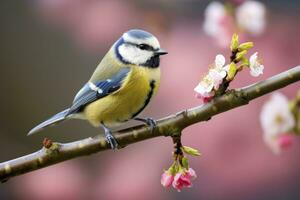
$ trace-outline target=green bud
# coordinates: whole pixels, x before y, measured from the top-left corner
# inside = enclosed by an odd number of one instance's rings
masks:
[[[182,160],[182,164],[184,168],[188,170],[189,169],[189,165],[187,157],[183,157]]]
[[[229,66],[228,74],[227,75],[226,80],[231,81],[233,80],[236,74],[237,68],[236,70],[236,66],[234,62],[231,62]]]
[[[247,53],[247,50],[243,50],[243,51],[237,53],[236,56],[235,61],[239,62],[240,61],[242,60]]]
[[[190,147],[184,146],[183,145],[182,149],[184,153],[194,156],[200,156],[201,155],[198,150]]]
[[[242,66],[245,67],[243,66],[249,67],[249,60],[245,57],[244,56],[241,60],[241,66]]]
[[[230,48],[232,52],[236,52],[237,50],[239,45],[239,41],[238,36],[235,32],[232,37]]]
[[[177,163],[175,161],[168,170],[168,173],[172,175],[175,175],[178,171]]]
[[[254,46],[253,42],[247,42],[240,44],[238,47],[238,51],[248,50],[252,48]]]

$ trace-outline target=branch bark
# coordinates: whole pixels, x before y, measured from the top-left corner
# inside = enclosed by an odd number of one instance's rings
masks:
[[[114,133],[115,136],[121,147],[144,140],[160,136],[175,136],[181,133],[183,129],[195,123],[208,120],[215,115],[249,103],[249,101],[286,86],[300,80],[300,65],[287,71],[283,72],[268,79],[243,88],[229,91],[225,94],[213,100],[209,103],[204,105],[182,111],[172,115],[168,116],[157,121],[157,126],[152,134],[149,127],[141,125],[118,131]],[[0,163],[0,182],[6,182],[9,178],[23,174],[61,162],[81,156],[89,155],[98,152],[110,149],[110,145],[106,141],[104,137],[97,135],[99,136],[92,137],[69,143],[53,143],[31,154],[20,157],[15,159]]]

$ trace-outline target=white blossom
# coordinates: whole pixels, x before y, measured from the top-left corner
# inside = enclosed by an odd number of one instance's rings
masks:
[[[295,126],[295,121],[293,116],[289,108],[288,101],[288,99],[282,94],[278,92],[277,92],[272,95],[272,96],[270,100],[263,105],[260,117],[261,122],[262,126],[264,132],[272,135],[276,135],[278,134],[287,132]]]
[[[226,15],[226,11],[224,5],[221,3],[216,1],[212,1],[206,8],[204,14],[204,21],[203,28],[206,33],[211,36],[216,36],[222,32],[223,32],[222,21]]]
[[[212,78],[208,75],[204,77],[201,81],[194,89],[194,91],[201,95],[206,96],[204,97],[208,97],[211,96],[211,92],[212,92],[214,86],[214,82]]]
[[[214,89],[217,91],[220,85],[223,81],[227,74],[226,68],[224,66],[226,61],[224,56],[220,54],[218,54],[215,59],[215,63],[213,68],[209,70],[209,75],[213,81],[214,83]]]
[[[210,101],[213,97],[215,93],[213,90],[214,85],[214,81],[213,80],[210,76],[206,75],[201,81],[194,89],[195,92],[197,93],[196,96],[198,98],[203,102],[201,103],[206,103]]]
[[[264,66],[259,62],[257,54],[259,53],[255,52],[252,56],[251,54],[249,61],[250,73],[252,76],[256,77],[262,74],[263,74]]]
[[[225,58],[222,54],[218,54],[215,58],[215,68],[223,68],[224,66],[226,61]]]
[[[287,137],[283,137],[295,126],[295,120],[289,108],[288,101],[284,95],[280,93],[274,93],[269,101],[264,104],[260,116],[260,120],[264,134],[263,138],[265,142],[271,149],[275,153],[279,153],[281,149],[287,141]]]
[[[266,22],[266,10],[265,6],[262,2],[249,0],[250,1],[246,1],[242,4],[236,9],[236,17],[238,26],[244,30],[252,34],[257,35],[261,34],[264,31]]]
[[[218,54],[215,59],[215,62],[213,66],[209,71],[208,73],[200,82],[195,88],[194,90],[197,94],[197,97],[203,101],[204,103],[208,102],[212,99],[215,94],[215,91],[217,91],[222,83],[227,74],[226,67],[224,67],[225,63],[225,58],[222,54]]]

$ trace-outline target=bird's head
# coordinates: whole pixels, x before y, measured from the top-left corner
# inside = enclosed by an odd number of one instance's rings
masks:
[[[120,39],[115,43],[115,52],[118,59],[122,62],[126,64],[132,64],[146,67],[155,68],[159,66],[159,59],[160,55],[164,55],[168,53],[165,50],[161,49],[159,42],[155,36],[148,32],[141,30],[137,29],[133,29],[124,33]]]

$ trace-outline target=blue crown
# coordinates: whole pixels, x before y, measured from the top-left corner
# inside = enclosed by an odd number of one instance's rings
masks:
[[[132,29],[126,32],[129,36],[130,36],[134,38],[140,39],[144,39],[154,37],[151,33],[145,31],[140,29]]]

